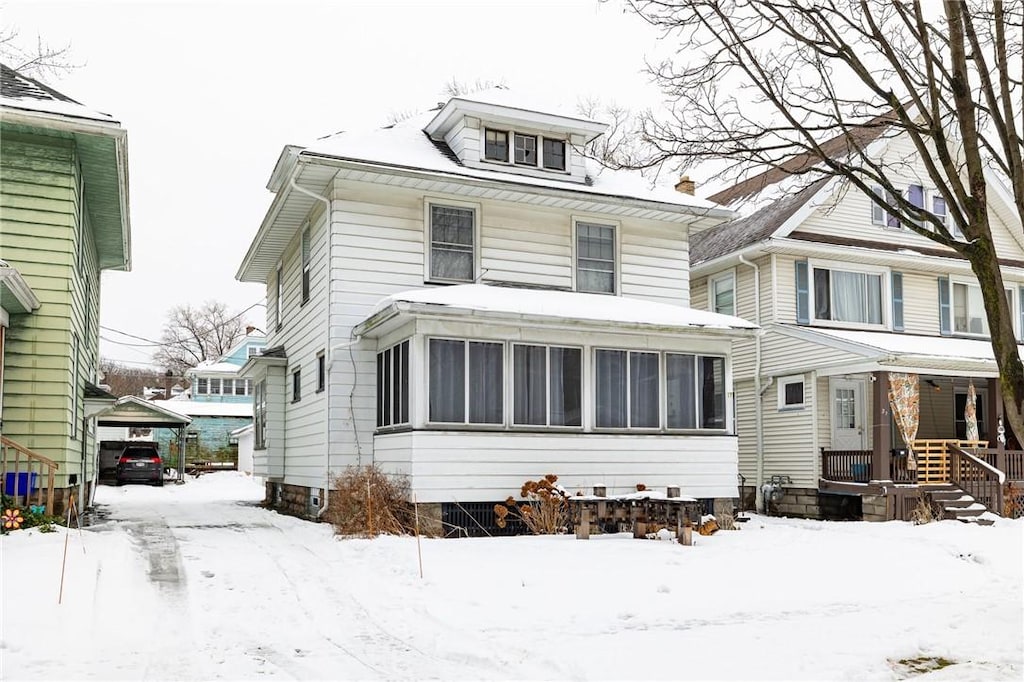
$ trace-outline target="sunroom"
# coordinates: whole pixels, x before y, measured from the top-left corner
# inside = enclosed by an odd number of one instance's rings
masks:
[[[734,498],[737,494],[737,446],[733,423],[731,340],[756,333],[756,326],[741,319],[659,302],[591,294],[482,285],[462,285],[402,292],[383,299],[354,332],[362,338],[361,348],[375,343],[377,426],[374,437],[374,461],[386,470],[406,474],[420,503],[495,502],[517,493],[524,481],[553,473],[570,493],[604,486],[610,495],[635,491],[638,483],[652,489],[680,486],[682,493],[699,499]]]

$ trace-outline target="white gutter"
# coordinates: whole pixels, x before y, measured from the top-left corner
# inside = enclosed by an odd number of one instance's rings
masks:
[[[762,488],[762,484],[764,477],[764,442],[763,419],[763,393],[767,386],[763,390],[761,386],[762,362],[762,343],[763,329],[759,328],[755,336],[754,385],[754,392],[756,396],[755,409],[756,457],[755,506],[760,514],[764,509],[764,500]],[[760,270],[758,265],[746,259],[741,253],[738,257],[740,263],[754,269],[755,321],[760,328],[761,316]]]
[[[325,270],[326,280],[326,319],[325,327],[328,345],[331,338],[331,302],[332,286],[331,279],[333,260],[332,208],[330,199],[310,191],[298,185],[295,180],[295,174],[289,180],[289,188],[323,203],[325,208],[324,215],[327,244],[327,257]],[[317,518],[320,518],[328,511],[330,496],[331,452],[330,425],[331,367],[332,362],[328,361],[325,367],[325,379],[326,389],[324,398],[325,470],[325,486],[320,508],[317,512]],[[329,192],[333,183],[329,183],[327,188]]]

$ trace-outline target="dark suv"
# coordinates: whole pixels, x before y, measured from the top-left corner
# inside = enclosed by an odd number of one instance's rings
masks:
[[[116,481],[119,485],[129,482],[139,482],[150,483],[157,486],[163,486],[163,465],[155,443],[151,444],[127,444],[118,461],[116,468]]]

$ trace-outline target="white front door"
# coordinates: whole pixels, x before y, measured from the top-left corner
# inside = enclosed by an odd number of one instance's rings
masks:
[[[863,450],[866,446],[863,391],[865,383],[861,380],[833,379],[830,383],[832,438],[832,450]]]

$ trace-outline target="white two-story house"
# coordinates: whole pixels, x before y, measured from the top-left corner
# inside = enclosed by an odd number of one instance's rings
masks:
[[[330,479],[347,467],[372,464],[407,476],[416,499],[436,521],[468,509],[487,527],[494,503],[516,495],[525,481],[554,473],[570,493],[605,486],[609,494],[679,486],[683,495],[702,500],[730,500],[737,495],[737,439],[733,428],[732,341],[755,333],[750,322],[689,307],[689,236],[731,216],[712,203],[669,188],[655,190],[633,174],[597,170],[579,150],[607,128],[599,122],[523,105],[506,89],[452,99],[423,116],[364,134],[340,133],[307,147],[285,147],[269,181],[274,199],[237,273],[238,279],[267,285],[267,350],[242,370],[255,381],[255,473],[267,479],[267,503],[290,513],[314,517],[330,504]]]
[[[1021,455],[1011,433],[1005,446],[997,441],[1002,403],[981,291],[967,261],[952,250],[911,231],[864,193],[837,179],[802,180],[775,169],[708,197],[740,213],[736,219],[695,236],[691,244],[692,305],[754,321],[764,327],[761,337],[737,343],[734,367],[741,468],[748,496],[775,477],[782,494],[770,508],[779,513],[813,517],[883,519],[906,518],[921,490],[951,488],[967,475],[967,461],[956,471],[950,449],[965,440],[980,441],[980,456],[1011,480],[1024,478]],[[991,226],[1018,338],[1024,321],[1024,233],[1007,190],[994,176],[989,184]],[[907,200],[947,221],[946,201],[935,189],[909,140],[899,136],[874,140],[870,149],[899,171]],[[893,383],[909,400],[907,408],[889,399]],[[1001,514],[992,489],[982,493],[984,505]],[[971,431],[968,402],[973,403],[976,432]],[[969,476],[999,478],[972,468]],[[954,490],[949,497],[968,498]]]

